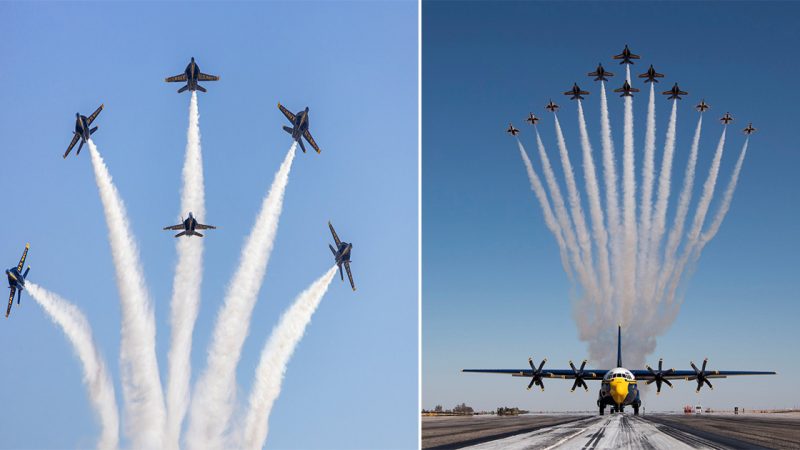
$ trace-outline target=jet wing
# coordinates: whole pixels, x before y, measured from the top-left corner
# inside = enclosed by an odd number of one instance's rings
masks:
[[[278,102],[278,107],[280,110],[286,117],[290,122],[294,123],[295,119],[295,115],[279,103]]]
[[[9,316],[11,308],[13,303],[13,299],[15,294],[16,288],[11,286],[10,291],[10,295],[8,304],[7,309],[6,318]]]
[[[187,81],[187,77],[186,72],[182,74],[165,78],[166,83],[167,82],[185,82]]]
[[[79,134],[74,134],[74,135],[66,151],[63,156],[63,158],[66,158],[76,144],[80,138]]]
[[[516,377],[533,377],[533,370],[529,369],[463,369],[462,372],[473,373],[481,373],[504,374]],[[542,378],[563,379],[575,379],[575,372],[571,369],[543,369],[541,373]],[[605,369],[601,370],[597,369],[583,369],[583,378],[586,380],[602,380],[604,375],[609,370]]]
[[[182,224],[177,224],[179,225],[168,226],[163,228],[163,230],[184,230],[185,228],[186,227]]]
[[[582,95],[588,95],[591,93],[587,91],[579,91],[579,94]]]
[[[350,263],[345,261],[344,265],[350,282],[353,291],[355,291],[356,290],[353,279],[350,267]]]
[[[329,220],[329,227],[336,244],[337,248],[338,250],[338,248],[341,243],[341,242],[332,225]]]
[[[87,124],[91,124],[96,118],[103,109],[105,104],[101,104],[87,119]]]
[[[29,244],[26,244],[25,250],[24,250],[21,258],[18,264],[17,269],[19,271],[21,271],[23,267],[29,248]]]
[[[220,79],[220,78],[221,77],[202,73],[199,73],[197,77],[198,82],[199,81],[216,81]]]
[[[774,375],[777,373],[773,371],[731,371],[705,370],[705,376],[710,379],[717,378],[726,378],[730,376],[770,375]],[[696,376],[696,372],[693,370],[676,370],[671,373],[662,375],[664,379],[677,380],[681,379],[690,380],[690,377]],[[631,370],[636,379],[643,380],[649,380],[654,379],[653,374],[647,370]]]
[[[195,229],[205,230],[206,229],[214,229],[218,228],[216,226],[201,224],[197,223],[199,224],[196,224]]]
[[[304,131],[303,135],[305,138],[314,149],[319,154],[321,151],[308,130]]]

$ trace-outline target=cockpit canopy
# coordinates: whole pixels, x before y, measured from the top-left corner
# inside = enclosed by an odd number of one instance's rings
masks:
[[[623,378],[629,381],[634,381],[635,379],[632,373],[628,370],[624,368],[615,368],[608,371],[604,376],[604,381],[610,381],[615,378]]]

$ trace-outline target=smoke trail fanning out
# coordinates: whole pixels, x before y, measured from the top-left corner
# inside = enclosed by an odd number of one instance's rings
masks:
[[[93,340],[90,326],[86,318],[75,305],[29,281],[25,283],[32,297],[45,311],[53,322],[60,326],[72,345],[76,354],[81,362],[83,370],[83,381],[86,386],[92,406],[99,417],[101,425],[101,434],[97,445],[99,449],[112,449],[118,447],[119,425],[119,420],[113,384],[105,363]]]
[[[178,448],[181,425],[189,403],[189,385],[191,374],[190,358],[192,343],[192,335],[198,312],[202,279],[203,239],[194,237],[177,239],[176,245],[178,257],[174,278],[171,308],[171,320],[172,338],[168,358],[169,367],[167,393],[167,420],[165,434],[165,447],[174,449]],[[183,185],[181,195],[181,215],[193,212],[198,221],[205,220],[204,183],[202,156],[200,142],[199,118],[197,95],[193,90],[191,97],[189,111],[189,122],[183,172]]]
[[[155,349],[155,328],[154,317],[139,259],[137,246],[129,228],[125,208],[106,166],[93,141],[89,139],[88,144],[96,180],[109,232],[109,239],[114,263],[121,306],[121,337],[120,360],[123,394],[125,401],[125,430],[134,448],[161,448],[165,418],[165,409]]]
[[[249,401],[249,406],[244,425],[243,441],[241,447],[247,449],[262,449],[268,433],[268,420],[273,405],[279,394],[288,363],[307,326],[336,273],[338,267],[334,266],[300,294],[292,305],[283,315],[273,331],[262,352]]]
[[[208,354],[207,366],[196,386],[190,413],[189,429],[186,442],[189,449],[218,449],[223,447],[223,440],[233,409],[236,390],[235,369],[240,357],[243,343],[249,331],[250,317],[267,268],[277,230],[286,186],[297,145],[295,141],[288,152],[275,177],[269,192],[265,198],[253,228],[242,249],[239,266],[228,289],[224,303],[218,316]]]
[[[536,136],[546,187],[542,184],[520,142],[519,148],[532,188],[542,208],[545,222],[557,241],[565,271],[574,271],[579,290],[573,307],[581,339],[588,342],[590,358],[600,365],[611,366],[614,362],[607,349],[614,346],[617,335],[612,323],[622,322],[626,364],[644,366],[646,356],[655,349],[656,337],[666,331],[676,316],[680,301],[676,290],[690,272],[687,268],[697,261],[704,247],[716,234],[730,207],[748,146],[748,140],[744,145],[716,215],[704,232],[703,227],[713,197],[726,138],[725,128],[722,133],[688,231],[683,235],[690,210],[702,127],[702,113],[695,130],[674,217],[669,228],[667,222],[672,182],[672,168],[676,147],[678,101],[673,101],[666,134],[657,187],[655,192],[655,91],[652,85],[647,109],[639,216],[637,221],[637,202],[633,102],[631,97],[624,96],[622,178],[618,179],[605,85],[600,83],[600,126],[602,150],[603,182],[598,181],[582,101],[577,102],[586,194],[593,232],[588,234],[561,126],[554,114],[555,130],[560,152],[569,202],[569,213],[537,129]],[[606,210],[602,210],[601,199],[604,194]],[[626,78],[630,81],[630,69],[626,66]],[[593,247],[597,258],[591,257]]]

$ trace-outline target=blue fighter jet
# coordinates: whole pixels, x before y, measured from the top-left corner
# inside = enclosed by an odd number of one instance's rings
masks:
[[[344,242],[340,240],[331,223],[329,222],[328,224],[336,245],[336,249],[329,244],[329,247],[335,258],[336,264],[339,268],[341,280],[343,280],[342,264],[344,266],[346,271],[353,291],[356,290],[351,272],[350,265],[351,261],[350,258],[353,245],[350,243]]]
[[[25,285],[25,280],[30,270],[30,266],[26,269],[24,273],[20,273],[23,268],[30,245],[28,243],[17,266],[6,270],[5,272],[7,276],[10,290],[9,300],[7,309],[6,318],[9,316],[15,293],[18,292],[18,296],[17,303],[19,304],[21,299],[21,295]]]

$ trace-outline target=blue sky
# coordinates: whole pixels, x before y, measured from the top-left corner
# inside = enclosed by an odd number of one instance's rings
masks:
[[[423,407],[450,406],[463,402],[484,410],[504,405],[536,410],[593,410],[597,387],[569,395],[569,382],[545,381],[547,392],[526,392],[526,380],[500,376],[459,373],[461,368],[526,368],[528,356],[549,359],[549,367],[566,367],[569,359],[579,361],[587,355],[586,345],[579,340],[570,305],[571,286],[560,265],[557,244],[545,225],[514,142],[504,131],[511,119],[522,132],[520,136],[538,170],[541,166],[535,151],[533,134],[524,120],[530,110],[543,118],[539,128],[559,173],[552,119],[543,107],[550,97],[562,105],[560,116],[579,183],[583,186],[575,105],[560,94],[576,82],[591,92],[584,104],[595,153],[599,153],[599,86],[585,76],[601,62],[616,75],[610,87],[619,87],[624,70],[610,59],[627,43],[643,59],[634,66],[634,74],[644,72],[651,63],[668,77],[656,87],[667,89],[676,81],[691,94],[679,104],[673,186],[680,186],[697,115],[691,107],[702,98],[713,106],[704,123],[695,189],[704,181],[721,128],[716,119],[728,110],[736,117],[725,149],[717,193],[724,189],[744,139],[739,130],[751,121],[760,131],[754,135],[731,209],[718,235],[706,248],[686,289],[684,306],[670,330],[660,338],[651,365],[662,355],[668,367],[684,368],[708,355],[712,369],[778,370],[778,377],[719,380],[714,389],[695,396],[693,383],[680,382],[666,395],[645,397],[647,410],[666,410],[697,402],[714,407],[798,407],[800,400],[793,375],[800,369],[793,347],[798,341],[798,231],[800,186],[796,172],[800,158],[796,128],[798,93],[792,88],[800,65],[794,55],[800,36],[794,20],[800,8],[792,3],[601,2],[556,4],[540,2],[424,2],[423,7],[423,358]],[[646,95],[635,98],[637,162],[641,162]],[[622,141],[622,101],[609,96],[614,137],[619,152]],[[657,104],[657,145],[662,148],[670,103],[659,97]],[[673,193],[669,219],[677,196]]]
[[[280,127],[287,123],[276,107],[278,100],[294,111],[310,105],[312,133],[324,152],[296,155],[277,238],[238,371],[239,401],[246,400],[261,349],[278,318],[294,297],[332,265],[326,221],[331,220],[342,238],[355,243],[353,273],[359,290],[355,293],[336,278],[291,361],[282,392],[270,419],[269,448],[410,448],[417,444],[417,3],[410,1],[391,2],[209,3],[67,3],[0,3],[0,89],[3,167],[0,188],[10,195],[0,228],[0,252],[7,267],[15,264],[26,241],[30,243],[31,279],[77,304],[87,316],[101,351],[113,373],[119,405],[119,303],[103,215],[87,151],[61,159],[71,136],[76,110],[86,115],[105,102],[95,140],[125,201],[156,311],[158,354],[163,383],[169,339],[169,304],[176,253],[174,238],[160,228],[177,222],[181,172],[186,141],[189,94],[176,94],[177,85],[164,83],[162,78],[180,73],[193,55],[204,72],[222,76],[198,99],[205,171],[207,222],[222,227],[206,236],[203,296],[194,338],[192,362],[195,378],[205,365],[205,353],[215,317],[256,214],[291,141]],[[0,328],[0,370],[6,381],[0,392],[0,448],[86,447],[94,445],[98,429],[81,380],[81,368],[66,339],[27,295]]]

